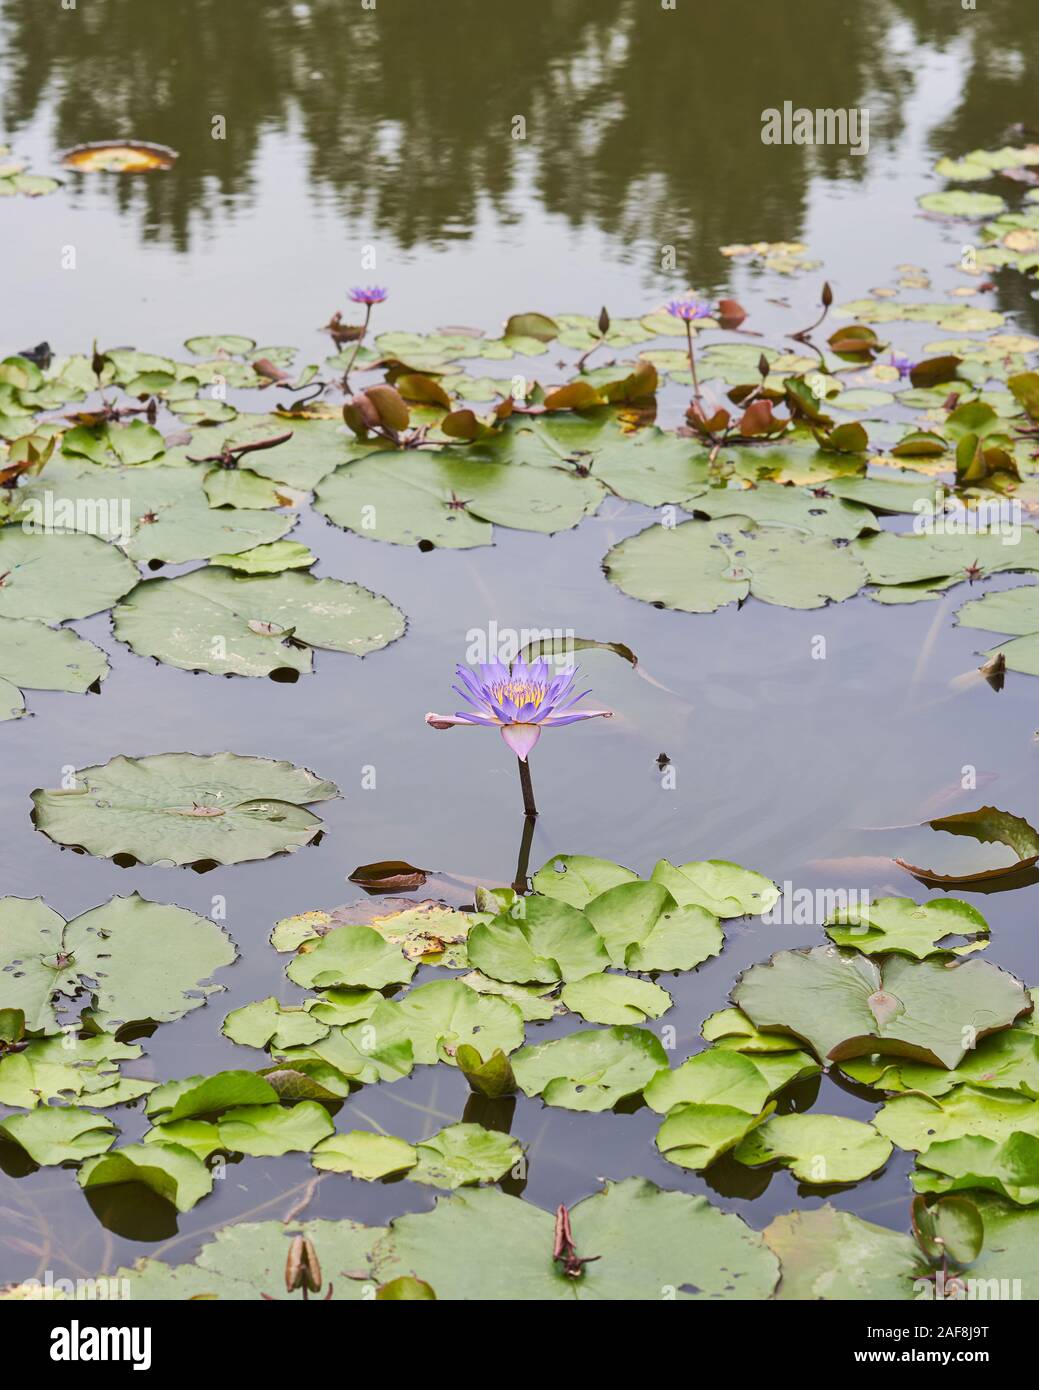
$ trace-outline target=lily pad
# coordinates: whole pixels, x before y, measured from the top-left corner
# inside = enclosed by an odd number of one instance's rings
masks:
[[[419,1159],[414,1146],[396,1137],[358,1130],[328,1137],[316,1145],[311,1155],[312,1164],[321,1170],[347,1174],[368,1181],[372,1181],[411,1170]]]
[[[638,882],[638,876],[630,870],[612,862],[589,856],[564,854],[555,856],[539,869],[532,879],[532,887],[537,893],[563,901],[581,910],[594,898],[619,883]]]
[[[599,482],[562,470],[476,462],[446,449],[441,454],[382,452],[340,467],[320,484],[315,495],[315,508],[337,525],[368,538],[406,545],[423,544],[462,549],[491,542],[491,523],[546,533],[569,529],[597,508],[605,493]]]
[[[1010,634],[1015,640],[1004,642],[985,655],[990,656],[1000,652],[1008,669],[1034,675],[1039,674],[1039,584],[991,592],[978,599],[968,601],[957,611],[956,620],[960,626]]]
[[[779,899],[779,890],[771,880],[760,874],[728,861],[716,860],[689,862],[676,867],[664,858],[654,866],[652,881],[662,884],[680,905],[698,905],[718,918],[732,918],[747,915],[758,915],[770,910]]]
[[[993,1139],[1004,1138],[1017,1131],[1033,1133],[1039,1138],[1039,1101],[1027,1095],[960,1085],[946,1095],[932,1097],[914,1093],[893,1096],[878,1112],[874,1119],[875,1128],[902,1149],[926,1152],[933,1143],[980,1135]]]
[[[585,908],[587,918],[598,933],[615,965],[634,971],[690,970],[721,951],[724,938],[716,917],[696,904],[679,906],[666,888],[660,883],[628,883],[607,890]]]
[[[485,1129],[477,1124],[462,1123],[450,1126],[416,1145],[417,1163],[407,1174],[410,1180],[439,1188],[450,1189],[472,1184],[495,1182],[506,1175],[522,1158],[522,1149],[518,1142],[507,1134]]]
[[[917,1298],[915,1285],[921,1274],[921,1258],[915,1242],[907,1236],[826,1205],[813,1210],[793,1211],[776,1217],[762,1232],[765,1241],[781,1262],[782,1278],[775,1296],[779,1300],[880,1301],[909,1300]]]
[[[206,756],[172,752],[137,758],[119,756],[103,765],[78,771],[72,787],[33,792],[35,826],[56,843],[76,846],[103,858],[127,854],[143,864],[238,863],[300,848],[318,835],[322,822],[301,805],[338,796],[337,787],[305,769],[274,760],[223,753]]]
[[[842,1116],[793,1113],[771,1118],[753,1130],[737,1149],[735,1156],[738,1161],[753,1167],[777,1160],[787,1166],[800,1181],[811,1184],[831,1184],[855,1182],[883,1167],[892,1152],[892,1145],[869,1124]]]
[[[34,689],[83,693],[106,678],[109,669],[107,657],[103,651],[68,628],[51,628],[40,622],[0,617],[0,673],[14,685]]]
[[[607,1024],[640,1024],[649,1019],[659,1017],[671,1007],[673,1001],[670,995],[658,985],[619,974],[606,973],[590,975],[566,985],[561,993],[561,1002],[571,1011],[579,1014],[588,1022]]]
[[[1007,206],[1004,200],[997,195],[955,189],[921,195],[918,200],[920,206],[926,211],[933,212],[952,217],[978,219],[995,216],[1005,211]]]
[[[416,964],[406,958],[399,947],[387,941],[374,929],[364,926],[344,926],[336,929],[312,943],[305,943],[300,953],[288,966],[287,973],[292,981],[308,989],[342,985],[381,989],[389,985],[409,982],[414,972]]]
[[[172,1021],[199,1007],[218,986],[205,983],[215,970],[234,961],[235,949],[220,926],[183,908],[148,901],[136,895],[119,897],[68,922],[40,900],[0,899],[0,1004],[23,1010],[28,1029],[56,1034],[65,1024],[71,998],[83,992],[94,1025],[105,1030],[130,1021]]]
[[[666,1114],[675,1106],[687,1103],[707,1104],[731,1107],[757,1115],[767,1103],[772,1089],[764,1074],[750,1057],[738,1052],[721,1049],[710,1049],[692,1056],[674,1070],[665,1070],[658,1073],[645,1088],[644,1095],[647,1104],[660,1114]]]
[[[866,572],[850,547],[840,548],[826,538],[804,535],[789,528],[760,526],[745,517],[732,516],[707,522],[690,521],[674,527],[652,526],[614,547],[603,560],[604,571],[611,582],[630,596],[663,607],[698,613],[711,612],[752,595],[766,602],[793,608],[817,608],[852,596],[866,583]]]
[[[1039,1139],[1032,1133],[1014,1132],[1005,1139],[995,1140],[980,1135],[935,1143],[918,1160],[918,1167],[911,1180],[915,1191],[945,1193],[965,1190],[986,1189],[997,1193],[1020,1205],[1034,1205],[1039,1202]]]
[[[291,1152],[308,1152],[319,1142],[334,1133],[334,1124],[324,1107],[314,1101],[304,1100],[288,1107],[277,1104],[238,1107],[225,1112],[219,1120],[218,1127],[221,1145],[230,1151],[259,1156],[276,1156]]]
[[[364,1299],[372,1295],[375,1281],[367,1278],[370,1248],[384,1232],[383,1228],[367,1227],[351,1221],[314,1220],[302,1223],[273,1220],[260,1223],[236,1223],[216,1232],[213,1239],[204,1244],[194,1263],[172,1266],[160,1260],[145,1259],[117,1271],[115,1277],[130,1280],[135,1300],[178,1301],[189,1299],[222,1299],[254,1302],[262,1298],[285,1298],[285,1265],[294,1239],[300,1234],[310,1240],[319,1258],[323,1280],[322,1297],[329,1291],[333,1301]]]
[[[525,1047],[513,1055],[511,1060],[517,1083],[528,1096],[540,1095],[545,1103],[579,1111],[604,1111],[630,1095],[638,1094],[659,1070],[667,1066],[667,1057],[658,1039],[647,1030],[622,1025],[606,1029],[578,1032],[543,1044]]]
[[[550,983],[561,980],[576,980],[605,969],[610,959],[600,936],[585,915],[562,901],[537,896],[518,900],[509,911],[474,927],[468,936],[468,954],[471,964],[486,975],[509,982],[525,983],[530,982]]]
[[[919,960],[937,954],[967,954],[987,945],[989,927],[981,913],[968,904],[956,899],[935,899],[919,905],[909,898],[886,898],[872,901],[863,909],[843,910],[832,915],[824,925],[828,936],[838,946],[852,948],[868,955],[898,952]],[[949,938],[965,940],[965,944],[955,945],[942,944]]]
[[[221,568],[204,568],[175,578],[143,581],[113,611],[114,634],[139,655],[151,656],[175,667],[221,675],[265,676],[281,670],[308,672],[312,668],[311,648],[344,651],[359,656],[383,648],[404,633],[405,617],[387,600],[358,585],[291,572],[262,577],[236,576]]]
[[[825,945],[808,950],[778,952],[768,964],[754,966],[742,975],[731,997],[758,1028],[786,1031],[806,1041],[821,1059],[838,1061],[880,1051],[950,1068],[955,1067],[978,1039],[1012,1024],[1018,1016],[1031,1012],[1032,1002],[1023,986],[1012,975],[984,961],[971,958],[951,966],[939,959],[916,961],[895,954],[880,961]]]
[[[228,1013],[221,1031],[235,1043],[260,1048],[270,1045],[281,1048],[307,1044],[325,1036],[330,1025],[303,1007],[284,1007],[273,996]]]
[[[130,1182],[144,1184],[184,1213],[212,1191],[213,1177],[205,1163],[187,1149],[177,1144],[143,1143],[123,1147],[89,1160],[79,1169],[78,1182],[86,1190]]]
[[[670,1109],[657,1134],[656,1143],[662,1155],[677,1166],[696,1171],[705,1169],[723,1154],[736,1148],[759,1125],[765,1122],[774,1107],[770,1105],[759,1114],[752,1114],[736,1106],[696,1102],[678,1104]]]
[[[0,617],[16,619],[39,619],[47,624],[85,617],[110,607],[138,581],[137,568],[116,549],[89,535],[72,533],[46,534],[23,530],[20,525],[0,528]]]
[[[727,1297],[746,1300],[768,1298],[778,1278],[778,1261],[737,1215],[721,1212],[702,1197],[663,1191],[640,1177],[613,1184],[575,1205],[569,1213],[578,1254],[599,1259],[581,1267],[579,1278],[568,1277],[552,1258],[556,1227],[551,1213],[494,1189],[467,1191],[439,1201],[433,1211],[397,1217],[373,1253],[373,1268],[380,1282],[408,1273],[428,1281],[442,1300],[469,1299],[492,1301],[659,1301],[663,1292],[679,1300]]]
[[[1009,864],[962,874],[941,874],[927,868],[912,865],[901,859],[894,860],[901,867],[929,884],[956,884],[965,888],[995,886],[1002,880],[1012,883],[1015,876],[1033,867],[1039,860],[1039,834],[1025,819],[986,805],[975,811],[954,814],[925,822],[933,830],[967,837],[983,843],[997,843],[1007,845],[1018,857]]]
[[[517,1005],[505,998],[478,993],[460,979],[431,981],[412,990],[401,999],[382,1001],[361,1026],[376,1047],[385,1048],[408,1043],[414,1064],[433,1065],[442,1060],[455,1065],[455,1054],[460,1045],[476,1046],[484,1056],[498,1049],[508,1055],[522,1044],[524,1036],[523,1017]],[[360,1032],[355,1027],[346,1034],[352,1039]]]
[[[93,1108],[119,1103],[147,1093],[156,1083],[119,1077],[119,1063],[140,1057],[142,1049],[138,1045],[120,1043],[110,1034],[82,1037],[64,1033],[26,1042],[20,1049],[0,1054],[0,1104],[29,1109],[53,1099],[75,1097]]]
[[[78,1161],[102,1154],[113,1143],[116,1133],[114,1125],[107,1119],[82,1108],[43,1106],[23,1114],[9,1116],[0,1122],[0,1135],[19,1145],[37,1165],[49,1166]]]

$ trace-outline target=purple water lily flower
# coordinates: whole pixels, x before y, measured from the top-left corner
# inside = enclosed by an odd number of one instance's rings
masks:
[[[667,310],[671,315],[688,323],[694,321],[710,317],[714,314],[714,307],[708,303],[691,299],[671,301],[667,306]]]
[[[349,297],[352,302],[369,306],[384,302],[388,297],[388,288],[376,286],[359,287],[349,289]]]
[[[899,374],[900,380],[909,377],[913,369],[918,365],[914,360],[903,354],[895,352],[892,352],[890,356],[890,365],[896,368]]]
[[[610,717],[613,712],[605,709],[574,710],[573,706],[591,692],[572,693],[576,681],[577,667],[568,667],[551,678],[547,662],[540,660],[528,666],[522,661],[515,662],[512,670],[500,662],[481,664],[479,677],[463,664],[455,668],[462,685],[452,687],[472,707],[472,712],[459,712],[452,716],[427,713],[426,722],[433,728],[444,729],[457,725],[481,725],[499,729],[508,746],[523,763],[536,744],[544,727],[557,727],[599,716]]]

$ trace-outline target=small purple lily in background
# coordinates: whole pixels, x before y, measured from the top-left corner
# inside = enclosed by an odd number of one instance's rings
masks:
[[[890,356],[890,365],[896,368],[898,372],[900,380],[910,377],[912,371],[919,364],[904,354],[892,352]]]
[[[684,322],[687,336],[688,354],[694,391],[694,400],[698,402],[701,396],[697,373],[693,343],[692,326],[694,321],[712,317],[715,311],[709,303],[692,299],[670,301],[666,310],[673,316]]]
[[[452,716],[428,713],[425,722],[435,729],[446,729],[456,725],[479,725],[499,729],[505,742],[518,757],[525,812],[529,816],[536,816],[527,757],[538,742],[543,728],[558,727],[596,717],[611,717],[613,712],[605,709],[573,709],[590,691],[572,694],[576,679],[577,667],[567,667],[551,678],[547,662],[540,660],[529,666],[523,661],[515,662],[511,670],[501,662],[481,664],[479,676],[463,665],[455,667],[461,685],[452,687],[472,708],[471,712],[459,712]]]
[[[388,289],[376,286],[354,287],[349,290],[349,297],[352,302],[369,306],[384,302],[388,297]]]
[[[694,321],[705,318],[712,317],[715,311],[709,303],[692,299],[674,300],[667,305],[667,312],[685,322]]]
[[[353,351],[344,370],[341,386],[344,392],[349,390],[349,377],[361,345],[367,334],[373,306],[385,302],[389,292],[387,288],[373,285],[368,287],[354,286],[348,292],[348,296],[351,301],[365,306],[365,316],[362,328],[354,343]]]

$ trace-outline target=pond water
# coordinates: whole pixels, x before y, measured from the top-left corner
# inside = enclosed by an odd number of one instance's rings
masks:
[[[329,346],[318,330],[359,280],[389,285],[379,330],[473,324],[492,332],[513,311],[642,314],[689,287],[740,298],[769,343],[813,319],[823,273],[841,301],[894,282],[900,262],[929,267],[937,299],[956,286],[963,231],[918,215],[936,158],[1003,143],[1012,124],[1033,119],[1039,46],[1029,0],[987,0],[977,12],[927,0],[775,6],[744,0],[664,11],[648,0],[542,0],[528,12],[466,0],[379,0],[375,14],[336,0],[179,0],[176,6],[97,0],[41,18],[39,0],[2,0],[1,137],[39,173],[57,172],[57,152],[77,142],[117,136],[162,141],[181,153],[170,172],[136,179],[68,174],[57,196],[4,202],[5,353],[48,339],[56,352],[89,351],[90,341],[174,353],[191,334],[228,331],[301,347],[300,361],[321,361]],[[320,651],[314,675],[293,684],[192,675],[136,657],[113,638],[107,614],[75,624],[113,663],[100,697],[32,693],[29,717],[3,725],[3,892],[45,899],[66,917],[131,890],[208,915],[219,894],[240,956],[207,1006],[157,1030],[127,1073],[164,1079],[265,1062],[218,1035],[226,1011],[267,995],[299,999],[267,937],[279,918],[356,899],[347,875],[359,864],[398,857],[436,872],[424,893],[470,903],[473,885],[512,882],[523,825],[514,761],[494,734],[469,729],[434,735],[422,722],[427,709],[454,709],[450,675],[474,631],[553,627],[631,646],[639,671],[602,652],[582,662],[597,696],[617,717],[546,735],[532,761],[540,810],[530,866],[563,851],[603,856],[647,874],[657,859],[727,858],[798,886],[922,896],[889,856],[935,863],[932,832],[897,828],[989,802],[1039,823],[1037,683],[1012,675],[1001,695],[971,679],[983,638],[950,622],[965,593],[891,609],[862,597],[809,613],[753,602],[699,617],[629,600],[601,574],[605,552],[652,520],[649,509],[613,497],[574,531],[549,537],[497,528],[493,547],[428,553],[365,541],[304,510],[294,534],[319,555],[318,573],[359,582],[391,598],[409,617],[405,638],[364,660]],[[323,840],[295,854],[207,873],[134,866],[61,851],[31,825],[29,792],[112,756],[187,749],[284,757],[338,783],[344,798],[322,806]],[[720,1161],[706,1175],[679,1170],[656,1153],[654,1112],[580,1115],[528,1100],[477,1102],[459,1073],[440,1066],[355,1094],[339,1112],[415,1141],[464,1116],[510,1131],[528,1147],[529,1180],[505,1185],[545,1207],[580,1199],[602,1178],[635,1174],[709,1197],[760,1228],[777,1212],[823,1200],[788,1174]],[[68,1171],[33,1166],[0,1145],[0,1281],[49,1269],[85,1275],[150,1254],[190,1260],[206,1234],[234,1219],[284,1216],[314,1176],[306,1155],[232,1163],[211,1197],[183,1216],[137,1188],[108,1188],[87,1200]],[[659,980],[675,997],[676,1058],[699,1046],[702,1019],[723,1005],[736,973],[781,948],[819,942],[818,926],[731,922],[723,954],[694,972]],[[870,108],[870,152],[763,145],[760,112],[789,98],[804,106]],[[407,1182],[367,1184],[327,1176],[313,1189],[306,1214],[375,1222],[432,1205],[434,1191]],[[1030,983],[1039,977],[1033,925],[1039,887],[965,896],[992,924],[991,958]],[[897,1150],[879,1176],[829,1196],[837,1206],[904,1230],[913,1156]],[[791,278],[749,270],[717,248],[760,239],[804,241],[825,269]],[[827,1077],[786,1092],[781,1106],[868,1118],[876,1103]],[[1039,310],[1024,276],[1008,272],[972,301],[1012,314],[1021,332],[1039,332]],[[125,1141],[136,1141],[147,1123],[140,1104],[116,1112]],[[687,396],[675,387],[661,398],[660,422],[676,423]],[[903,325],[897,346],[911,352],[936,332]],[[576,1027],[572,1016],[527,1031],[539,1042]],[[960,790],[964,767],[977,768],[978,791]],[[675,786],[665,786],[655,759],[667,753]],[[526,140],[510,136],[514,116],[526,117]]]

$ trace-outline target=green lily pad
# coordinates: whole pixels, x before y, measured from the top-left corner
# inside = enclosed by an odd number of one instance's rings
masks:
[[[701,1030],[702,1035],[708,1042],[716,1042],[719,1047],[744,1052],[767,1055],[797,1053],[799,1045],[795,1038],[788,1033],[759,1031],[741,1010],[736,1008],[727,1008],[715,1012],[706,1019]]]
[[[83,693],[106,678],[109,669],[107,657],[103,651],[68,628],[52,628],[33,620],[0,618],[0,672],[14,685],[34,689]]]
[[[225,753],[205,756],[172,752],[137,758],[118,756],[106,764],[78,771],[72,788],[33,791],[34,817],[37,828],[57,843],[77,846],[102,857],[131,854],[139,863],[184,865],[204,860],[230,865],[300,848],[318,835],[322,822],[299,803],[325,800],[339,795],[335,785],[289,763]]]
[[[724,860],[690,862],[676,867],[665,859],[660,859],[653,870],[652,879],[666,888],[680,905],[697,905],[719,918],[732,918],[747,915],[758,915],[770,910],[779,899],[779,890],[771,880],[760,874]]]
[[[432,1065],[444,1060],[453,1065],[458,1047],[468,1044],[476,1047],[485,1055],[498,1049],[507,1054],[521,1045],[524,1037],[523,1017],[517,1005],[506,998],[476,992],[460,979],[433,981],[413,989],[400,1000],[383,1000],[361,1026],[378,1047],[391,1047],[404,1043],[410,1044],[410,1055],[416,1065]],[[346,1034],[352,1039],[359,1036],[360,1029],[354,1028]]]
[[[662,883],[622,883],[608,890],[588,904],[584,914],[601,937],[614,965],[635,971],[690,970],[721,951],[724,937],[716,917],[695,903],[680,907]]]
[[[29,1109],[53,1099],[75,1097],[92,1107],[105,1106],[146,1094],[156,1083],[119,1078],[119,1063],[141,1057],[141,1049],[138,1045],[120,1043],[110,1034],[82,1037],[64,1034],[29,1041],[19,1050],[0,1054],[0,1104]]]
[[[146,580],[131,591],[113,612],[113,631],[139,655],[151,656],[180,669],[264,677],[280,670],[310,672],[312,663],[310,648],[344,651],[360,656],[388,645],[404,633],[405,617],[387,600],[358,585],[291,572],[268,576],[237,576],[219,568],[204,568],[175,578]]]
[[[774,1107],[770,1105],[759,1114],[752,1114],[738,1107],[722,1104],[692,1102],[677,1104],[670,1109],[657,1134],[656,1143],[662,1155],[677,1166],[696,1171],[704,1170],[721,1155],[734,1149],[759,1125],[765,1122]]]
[[[263,1049],[269,1044],[278,1048],[305,1045],[327,1035],[329,1024],[304,1007],[283,1007],[273,995],[233,1011],[223,1020],[222,1033],[236,1043]]]
[[[94,463],[104,465],[110,463],[127,466],[145,465],[165,452],[165,444],[162,434],[154,427],[139,419],[126,424],[110,422],[96,427],[81,425],[66,432],[62,440],[63,454],[85,457]]]
[[[919,960],[935,954],[966,954],[987,945],[989,927],[981,913],[965,902],[951,898],[934,899],[919,905],[909,898],[886,898],[872,901],[863,909],[838,910],[823,924],[827,934],[836,945],[857,950],[869,955],[898,952]],[[966,945],[940,945],[948,938],[965,939]]]
[[[615,863],[590,856],[564,854],[555,856],[539,869],[532,879],[532,887],[537,893],[563,901],[581,910],[592,900],[608,889],[618,884],[638,881],[638,876],[631,871]]]
[[[1023,1206],[1039,1204],[1039,1138],[1030,1133],[1015,1132],[1000,1141],[978,1135],[934,1143],[918,1160],[918,1169],[910,1177],[915,1191],[947,1193],[964,1190],[987,1189]]]
[[[411,1170],[419,1160],[414,1146],[394,1136],[377,1134],[368,1131],[356,1130],[330,1136],[316,1145],[311,1154],[311,1161],[315,1167],[322,1170],[348,1174],[366,1181],[372,1181]]]
[[[510,1135],[485,1129],[477,1124],[462,1123],[450,1126],[416,1145],[417,1163],[407,1174],[410,1180],[439,1188],[450,1189],[472,1184],[496,1182],[507,1174],[522,1158],[522,1147]]]
[[[0,1135],[19,1145],[35,1163],[41,1166],[49,1166],[88,1159],[107,1150],[114,1141],[116,1130],[111,1121],[82,1108],[43,1106],[23,1114],[9,1116],[0,1122]]]
[[[571,528],[596,509],[605,494],[599,482],[562,470],[476,462],[447,449],[440,454],[384,452],[342,466],[320,484],[315,495],[315,509],[336,524],[368,538],[406,545],[424,543],[442,547],[464,548],[491,543],[491,523],[545,533]]]
[[[256,343],[253,339],[239,335],[226,334],[195,336],[185,341],[184,346],[194,355],[206,358],[216,357],[222,354],[229,356],[243,356],[253,351],[256,347]]]
[[[0,898],[0,981],[0,1005],[22,1009],[28,1029],[55,1034],[65,1025],[70,999],[85,990],[93,1024],[104,1030],[132,1021],[172,1021],[201,1006],[208,994],[221,987],[206,983],[213,972],[235,960],[235,949],[220,926],[183,908],[146,901],[135,894],[124,899],[119,897],[68,922],[38,899]]]
[[[853,1080],[876,1089],[892,1092],[917,1091],[929,1096],[943,1096],[964,1083],[980,1088],[1022,1092],[1026,1095],[1039,1098],[1039,1038],[1025,1029],[1016,1026],[981,1039],[956,1068],[948,1070],[881,1054],[850,1060],[841,1064],[841,1070]]]
[[[133,534],[123,547],[128,555],[139,563],[179,563],[252,550],[263,544],[276,542],[295,525],[296,517],[281,513],[210,507],[204,495],[200,494],[156,508],[152,518],[139,519]]]
[[[924,210],[954,217],[977,219],[995,216],[1005,211],[1007,206],[1004,200],[997,195],[955,189],[921,195],[917,201]]]
[[[228,1150],[258,1156],[276,1156],[291,1152],[309,1152],[317,1143],[334,1133],[334,1125],[326,1110],[314,1100],[304,1100],[288,1107],[275,1104],[238,1107],[226,1111],[219,1120],[218,1127],[221,1145]]]
[[[735,1154],[737,1160],[751,1167],[779,1160],[801,1181],[810,1184],[830,1184],[856,1182],[881,1168],[890,1156],[893,1146],[869,1124],[841,1116],[794,1113],[770,1118],[742,1141]]]
[[[193,1263],[172,1266],[160,1260],[145,1259],[117,1271],[114,1277],[129,1280],[137,1301],[180,1301],[190,1299],[221,1299],[256,1302],[263,1297],[285,1299],[285,1269],[292,1242],[299,1234],[310,1240],[318,1256],[323,1280],[321,1298],[330,1290],[332,1301],[359,1300],[373,1296],[375,1281],[367,1278],[370,1247],[384,1234],[383,1228],[367,1227],[351,1221],[314,1220],[302,1223],[275,1220],[259,1223],[237,1223],[221,1229],[203,1247]]]
[[[610,959],[602,940],[590,921],[582,912],[559,900],[535,896],[518,900],[509,911],[474,927],[468,936],[468,954],[471,964],[483,973],[494,978],[516,983],[570,981],[604,970]]]
[[[39,619],[47,624],[85,617],[110,607],[138,581],[137,568],[116,549],[89,535],[73,533],[47,534],[25,531],[19,526],[8,526],[0,530],[0,565],[3,577],[0,583],[0,617],[15,619]]]
[[[819,497],[809,490],[766,481],[749,488],[711,487],[683,502],[684,509],[713,519],[737,515],[748,517],[758,524],[788,526],[815,536],[846,540],[854,539],[865,529],[875,529],[875,520],[868,508],[840,497]]]
[[[276,574],[287,570],[310,569],[317,559],[307,546],[298,542],[276,541],[234,554],[217,554],[210,557],[210,563],[250,575]]]
[[[673,1001],[670,995],[658,985],[623,975],[609,973],[590,975],[566,985],[561,993],[561,1002],[571,1011],[579,1014],[588,1022],[607,1024],[640,1024],[649,1019],[659,1017],[671,1007]]]
[[[1031,1011],[1031,1001],[1022,985],[1011,974],[974,957],[950,966],[940,959],[915,961],[899,955],[874,959],[824,946],[809,950],[777,952],[768,964],[754,966],[743,974],[731,997],[757,1027],[789,1032],[807,1042],[820,1058],[837,1061],[881,1051],[948,1068],[956,1067],[977,1040],[1011,1024],[1019,1015]]]
[[[956,621],[960,626],[1010,634],[1016,639],[1001,644],[986,655],[1002,654],[1008,669],[1039,675],[1039,585],[1028,585],[1022,587],[991,592],[978,599],[967,601],[956,614]]]
[[[915,1285],[921,1274],[921,1258],[915,1242],[907,1236],[826,1205],[813,1210],[794,1211],[778,1216],[761,1232],[766,1242],[782,1264],[782,1278],[775,1296],[779,1300],[880,1301],[910,1300],[918,1297]]]
[[[559,1010],[560,1006],[553,994],[557,984],[519,984],[492,979],[478,971],[473,970],[460,977],[460,981],[479,993],[499,996],[516,1005],[525,1021],[544,1021],[553,1017]]]
[[[175,1144],[143,1143],[126,1146],[88,1160],[79,1170],[78,1181],[85,1190],[131,1182],[145,1185],[183,1212],[189,1210],[212,1191],[213,1178],[205,1163],[187,1149]]]
[[[276,1104],[279,1098],[277,1092],[263,1077],[249,1071],[229,1070],[206,1077],[198,1075],[164,1083],[152,1092],[146,1106],[148,1116],[157,1123],[169,1124],[202,1116],[218,1114],[234,1108]]]
[[[778,1277],[778,1261],[737,1215],[721,1212],[702,1197],[663,1191],[642,1178],[630,1178],[577,1203],[569,1213],[578,1256],[599,1258],[582,1267],[579,1278],[568,1277],[552,1258],[555,1224],[551,1213],[492,1188],[467,1191],[440,1200],[432,1211],[398,1217],[373,1252],[373,1270],[381,1283],[407,1273],[429,1282],[441,1300],[531,1301],[582,1300],[660,1301],[662,1294],[681,1300],[725,1297],[745,1300],[769,1298]]]
[[[735,1108],[756,1116],[767,1103],[772,1089],[764,1074],[750,1057],[738,1052],[721,1049],[710,1049],[694,1055],[675,1069],[658,1072],[644,1089],[644,1097],[647,1104],[660,1114],[666,1114],[675,1106],[687,1103],[709,1104]]]
[[[1039,1102],[1032,1097],[1007,1091],[987,1090],[969,1085],[960,1085],[948,1094],[936,1098],[914,1093],[893,1096],[878,1112],[874,1119],[875,1128],[902,1149],[926,1152],[933,1143],[980,1135],[998,1140],[1018,1131],[1032,1133],[1039,1137]]]
[[[608,579],[629,596],[658,606],[696,613],[712,612],[728,604],[745,600],[750,594],[766,602],[793,608],[817,608],[852,596],[866,583],[866,572],[850,547],[839,548],[827,538],[803,535],[789,528],[760,526],[745,517],[732,516],[707,522],[690,521],[674,527],[653,526],[613,547],[602,563]]]
[[[579,1111],[604,1111],[629,1095],[638,1094],[659,1070],[667,1066],[667,1057],[658,1039],[649,1030],[623,1026],[578,1032],[547,1043],[523,1048],[510,1059],[517,1082],[527,1096],[540,1095],[545,1103]]]
[[[376,931],[366,926],[347,926],[337,928],[315,942],[307,944],[287,968],[287,974],[293,982],[307,988],[318,988],[331,986],[359,986],[379,990],[389,985],[409,982],[414,972],[415,964],[406,958],[398,946],[388,942]]]

